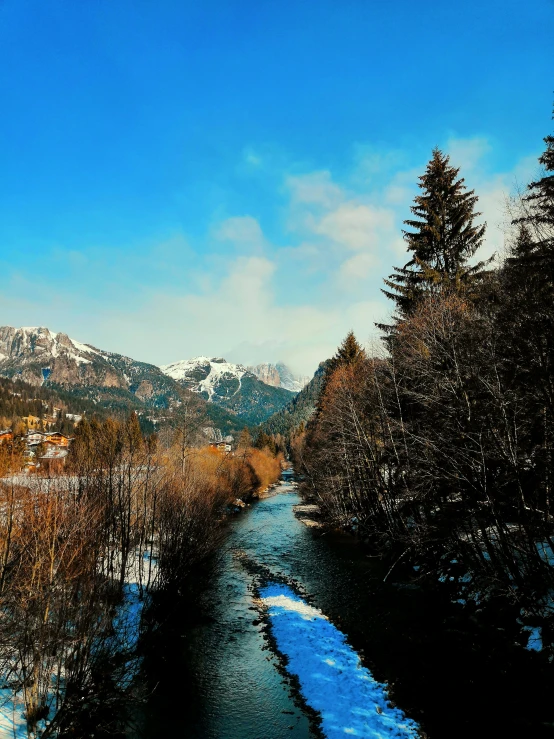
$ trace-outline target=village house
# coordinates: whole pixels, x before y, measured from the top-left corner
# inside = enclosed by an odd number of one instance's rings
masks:
[[[25,441],[27,446],[32,446],[37,445],[45,441],[45,433],[38,431],[28,431],[25,437]]]
[[[231,452],[231,444],[226,441],[213,441],[215,442],[210,442],[209,446],[214,449],[222,453],[227,453]]]
[[[48,474],[59,474],[65,465],[68,452],[69,450],[55,447],[51,447],[46,450],[45,454],[40,456],[39,459],[40,472]]]
[[[1,444],[5,442],[11,442],[13,439],[13,435],[11,429],[6,429],[4,430],[0,430],[0,444]]]
[[[44,443],[54,445],[60,447],[68,447],[70,442],[72,439],[59,432],[47,432],[43,434],[44,440],[43,438]]]
[[[37,456],[38,447],[41,445],[46,448],[45,454],[38,459],[45,458],[47,467],[49,472],[53,472],[61,467],[65,464],[65,459],[69,445],[72,439],[59,432],[49,432],[29,431],[25,437],[25,454],[29,469],[34,469],[38,461]],[[47,460],[57,460],[57,462],[50,462]],[[64,452],[60,455],[56,452]],[[39,463],[41,468],[43,467],[42,463]]]

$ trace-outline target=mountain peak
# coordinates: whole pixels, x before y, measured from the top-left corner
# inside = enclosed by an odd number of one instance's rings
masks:
[[[275,364],[269,363],[264,363],[254,366],[248,368],[248,370],[265,383],[275,387],[280,387],[296,393],[300,392],[310,380],[310,378],[293,374],[289,367],[283,362],[280,361]]]
[[[244,365],[231,363],[220,357],[198,357],[173,363],[162,368],[109,351],[104,351],[71,338],[65,333],[52,331],[46,327],[28,327],[16,328],[3,325],[0,329],[0,376],[21,380],[35,386],[58,387],[107,408],[130,409],[151,413],[153,408],[170,415],[179,409],[185,399],[205,409],[209,418],[229,428],[235,416],[239,425],[260,423],[289,402],[293,395],[281,386],[272,387],[262,382]],[[193,401],[190,390],[197,396]]]
[[[290,400],[292,394],[278,385],[272,386],[263,382],[248,368],[243,365],[229,362],[222,358],[197,357],[192,359],[178,361],[161,367],[162,371],[185,388],[201,395],[210,403],[214,403],[234,412],[241,416],[258,419],[270,414],[270,408],[281,408]]]
[[[211,358],[201,356],[186,360],[182,360],[159,367],[165,374],[188,388],[205,395],[211,400],[225,381],[229,390],[233,387],[236,393],[240,389],[242,377],[247,374],[247,370],[244,366],[227,362],[225,359],[217,357]]]

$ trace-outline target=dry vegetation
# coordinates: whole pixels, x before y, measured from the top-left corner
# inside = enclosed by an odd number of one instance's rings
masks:
[[[83,721],[91,721],[96,731],[117,731],[117,712],[108,710],[122,692],[130,688],[135,670],[138,629],[141,605],[155,589],[179,586],[195,566],[215,551],[221,539],[227,507],[237,498],[250,499],[280,475],[280,461],[267,450],[244,448],[232,455],[210,449],[185,446],[177,433],[171,447],[161,449],[155,437],[143,437],[134,414],[124,424],[110,420],[80,424],[65,473],[52,477],[38,475],[4,477],[0,482],[0,664],[4,701],[20,701],[26,717],[28,736],[83,735]],[[3,474],[14,470],[14,454],[3,454]]]

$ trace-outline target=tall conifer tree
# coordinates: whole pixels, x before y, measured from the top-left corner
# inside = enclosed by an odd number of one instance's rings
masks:
[[[331,361],[331,371],[340,366],[351,364],[364,354],[364,350],[357,340],[352,329],[344,339]]]
[[[486,226],[475,224],[475,220],[480,214],[474,210],[478,199],[473,190],[467,192],[463,177],[458,180],[459,168],[451,167],[449,158],[436,148],[419,183],[422,193],[415,198],[411,211],[414,217],[403,222],[411,229],[402,231],[411,258],[404,267],[397,268],[385,283],[389,290],[382,290],[388,298],[396,301],[397,317],[401,319],[411,314],[421,297],[446,285],[459,289],[482,272],[485,262],[470,266],[468,262],[483,242]]]
[[[321,382],[321,386],[316,404],[315,413],[313,420],[315,421],[321,412],[321,405],[324,398],[329,381],[335,371],[344,366],[352,365],[359,359],[365,356],[365,351],[356,338],[354,332],[350,330],[332,358],[328,360],[326,369]],[[314,424],[312,422],[311,427],[313,431]]]
[[[525,378],[525,387],[533,390],[538,389],[542,397],[537,401],[540,406],[549,408],[552,440],[554,447],[554,136],[545,136],[546,149],[538,160],[544,169],[544,176],[529,184],[527,193],[522,199],[523,215],[514,222],[520,227],[504,269],[505,308],[500,317],[506,324],[505,334],[510,337],[509,345],[512,368]]]
[[[546,149],[538,160],[546,172],[543,177],[529,184],[527,194],[523,199],[525,215],[516,221],[523,223],[531,229],[535,238],[536,247],[545,247],[549,251],[554,249],[554,135],[549,135],[544,138]]]

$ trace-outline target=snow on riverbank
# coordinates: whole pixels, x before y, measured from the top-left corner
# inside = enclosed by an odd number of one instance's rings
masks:
[[[344,635],[317,609],[310,606],[285,585],[270,584],[260,590],[260,598],[267,611],[271,630],[278,649],[288,659],[287,670],[298,678],[302,695],[310,707],[320,713],[322,720],[321,728],[327,739],[350,736],[366,739],[412,739],[418,736],[418,726],[399,710],[389,705],[386,686],[376,681],[368,669],[363,667],[357,654],[348,644]]]
[[[22,696],[19,694],[14,695],[10,688],[4,688],[0,690],[0,739],[27,739],[28,735],[27,728],[27,723],[24,714],[25,710]]]
[[[113,621],[113,635],[111,639],[111,647],[126,656],[126,660],[120,666],[118,682],[121,689],[127,689],[131,684],[139,668],[139,664],[134,653],[140,636],[141,620],[145,604],[145,596],[139,586],[140,577],[138,559],[133,557],[129,569],[129,574],[123,587],[121,603],[117,606]],[[14,690],[9,685],[9,681],[0,679],[0,739],[28,739],[27,723],[25,717],[25,707],[23,690]],[[143,557],[145,564],[143,566],[146,570],[151,559],[153,568],[157,565],[149,553],[145,553]],[[54,689],[48,697],[53,715],[55,700]],[[48,724],[44,721],[39,721],[39,730],[44,730]]]

